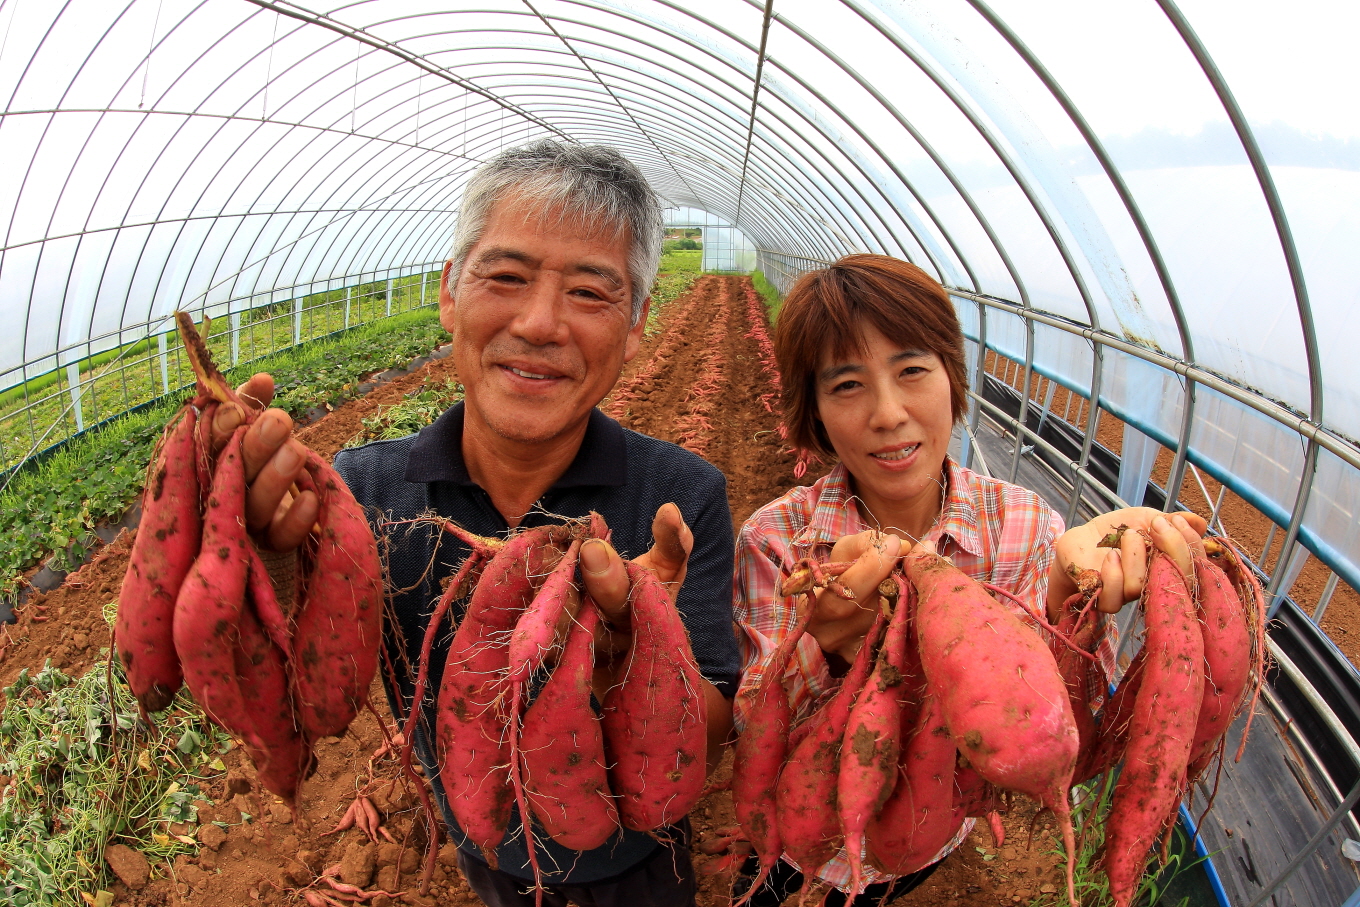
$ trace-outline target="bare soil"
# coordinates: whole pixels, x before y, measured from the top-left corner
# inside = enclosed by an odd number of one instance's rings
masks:
[[[239,748],[225,755],[228,772],[210,785],[197,828],[170,829],[205,841],[198,855],[152,867],[152,882],[133,892],[117,884],[115,903],[140,907],[304,904],[304,893],[324,870],[338,864],[345,882],[390,892],[365,901],[377,907],[393,904],[468,907],[479,904],[455,868],[452,848],[443,843],[429,896],[418,895],[419,859],[425,848],[424,826],[413,790],[403,782],[391,755],[377,755],[393,722],[377,685],[371,694],[378,713],[361,713],[343,738],[326,738],[318,748],[321,768],[303,788],[300,821],[295,823],[282,803],[254,785],[254,770]],[[698,449],[727,475],[734,525],[794,484],[793,459],[778,437],[775,417],[761,399],[773,389],[751,332],[743,278],[705,276],[688,295],[670,304],[659,333],[646,339],[604,409],[616,408],[625,426]],[[111,640],[101,609],[117,598],[132,538],[125,532],[55,591],[34,597],[0,636],[0,684],[9,685],[22,668],[37,669],[47,659],[66,672],[80,675],[106,653]],[[1007,841],[998,852],[986,831],[976,831],[924,886],[894,903],[916,907],[987,907],[1020,902],[1061,888],[1061,870],[1048,821],[1040,819],[1029,847],[1036,808],[1021,800],[1006,819]],[[297,436],[328,457],[360,431],[360,419],[426,385],[437,386],[456,376],[451,359],[433,360],[298,430]],[[702,853],[703,845],[735,822],[729,792],[720,789],[703,798],[694,812],[702,907],[727,905],[730,879],[720,856]],[[328,835],[358,794],[370,797],[395,843],[371,844],[357,828]],[[717,375],[712,391],[694,393],[707,376]],[[730,758],[714,779],[721,783],[730,773]],[[227,825],[219,835],[214,820]]]

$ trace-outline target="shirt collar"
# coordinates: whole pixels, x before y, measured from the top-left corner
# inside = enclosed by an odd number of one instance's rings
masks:
[[[945,506],[935,532],[930,536],[948,536],[962,549],[972,556],[982,556],[982,546],[978,522],[977,503],[979,499],[973,472],[957,464],[950,457],[946,457],[945,468],[947,491]]]
[[[590,413],[584,437],[575,457],[564,472],[552,485],[553,489],[592,486],[624,486],[627,482],[627,445],[623,427],[596,408]],[[465,486],[477,486],[468,472],[461,448],[466,405],[460,402],[445,412],[432,424],[421,431],[411,445],[405,477],[407,482],[422,483],[445,481]]]
[[[833,546],[839,539],[869,528],[854,502],[847,471],[842,463],[838,463],[821,481],[822,485],[814,512],[806,527],[794,541],[794,545],[812,547],[819,545]],[[947,537],[971,555],[981,556],[981,548],[973,474],[946,456],[945,463],[946,491],[944,508],[940,520],[927,537],[939,542],[942,537]]]

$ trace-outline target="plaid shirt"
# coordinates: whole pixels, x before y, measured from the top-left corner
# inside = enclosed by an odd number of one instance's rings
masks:
[[[770,657],[795,626],[794,599],[778,596],[777,586],[782,573],[804,556],[827,561],[837,540],[870,528],[855,505],[844,465],[839,465],[811,487],[798,487],[756,512],[743,526],[737,541],[734,606],[743,658],[743,678],[734,705],[737,728],[743,728]],[[945,465],[948,492],[942,516],[926,537],[961,570],[973,578],[1001,587],[1028,603],[1031,613],[1010,602],[1006,603],[1048,641],[1048,634],[1034,618],[1044,614],[1055,541],[1064,530],[1063,521],[1033,491],[977,474],[947,459]],[[792,655],[784,679],[795,716],[804,717],[821,705],[838,687],[814,638],[805,634]],[[844,849],[815,873],[825,881],[842,889],[849,887],[850,869]],[[1112,676],[1118,639],[1113,620],[1107,623],[1107,638],[1096,653],[1107,676]],[[970,818],[934,859],[941,859],[962,843],[975,824]],[[1103,683],[1092,677],[1093,709],[1104,699]],[[891,878],[875,872],[865,861],[866,878],[873,883]]]

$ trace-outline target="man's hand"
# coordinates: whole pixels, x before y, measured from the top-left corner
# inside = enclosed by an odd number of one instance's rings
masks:
[[[1154,547],[1169,555],[1187,578],[1193,574],[1192,555],[1203,552],[1202,536],[1207,529],[1206,520],[1190,512],[1165,514],[1152,508],[1136,507],[1113,511],[1067,531],[1057,539],[1054,564],[1050,574],[1048,604],[1049,620],[1056,621],[1064,600],[1076,590],[1072,572],[1090,569],[1100,571],[1103,586],[1096,606],[1104,613],[1115,613],[1141,596],[1147,575],[1150,550],[1146,540],[1151,539]],[[1102,547],[1101,542],[1111,540],[1119,534],[1119,547]]]
[[[291,439],[293,424],[291,417],[282,409],[263,409],[273,398],[274,384],[271,375],[260,372],[238,387],[238,394],[244,400],[257,404],[255,411],[264,410],[253,422],[243,438],[243,455],[247,485],[246,512],[248,529],[276,551],[290,551],[302,543],[319,516],[319,502],[313,492],[303,492],[295,497],[290,489],[305,467],[306,449],[301,443]],[[246,420],[246,416],[236,404],[220,404],[212,426],[212,438],[214,453],[222,448],[235,430]]]
[[[853,661],[879,609],[879,584],[889,576],[901,553],[901,540],[897,536],[868,530],[839,539],[829,556],[832,562],[855,561],[838,579],[841,585],[854,594],[855,600],[851,601],[828,589],[819,590],[815,609],[807,629],[825,653],[832,654],[844,661],[846,666]]]
[[[597,652],[614,659],[597,667],[593,683],[597,698],[602,700],[608,688],[621,680],[618,672],[632,639],[629,582],[623,558],[604,540],[588,540],[581,546],[580,567],[585,592],[595,601],[604,619],[596,639]],[[634,560],[636,564],[652,571],[667,589],[673,604],[684,581],[689,555],[693,547],[693,536],[674,503],[667,503],[660,508],[652,524],[653,548]],[[730,701],[708,682],[702,681],[708,716],[708,772],[715,770],[732,725]]]

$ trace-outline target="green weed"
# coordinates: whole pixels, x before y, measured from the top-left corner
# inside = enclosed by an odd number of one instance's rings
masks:
[[[770,324],[774,324],[783,301],[783,296],[775,286],[768,281],[760,270],[751,271],[751,278],[756,291],[763,298]]]
[[[1074,873],[1076,894],[1082,907],[1113,907],[1107,876],[1099,863],[1105,839],[1105,825],[1112,796],[1114,778],[1112,774],[1097,779],[1082,787],[1081,805],[1074,807],[1072,819],[1078,834],[1078,851]],[[1163,866],[1152,865],[1139,884],[1133,903],[1139,907],[1190,907],[1192,898],[1181,893],[1206,858],[1195,856],[1189,839],[1178,825],[1175,829],[1168,862]],[[1056,893],[1040,895],[1029,902],[1028,907],[1067,907],[1066,892],[1061,885]],[[1060,841],[1054,838],[1055,852],[1064,858]]]
[[[372,441],[395,439],[414,434],[433,422],[437,417],[463,397],[463,386],[454,380],[448,380],[441,386],[425,388],[410,394],[400,403],[384,408],[380,408],[372,415],[361,420],[362,430],[347,442],[346,447],[357,447]]]
[[[663,274],[672,272],[689,271],[699,271],[702,267],[702,250],[682,250],[678,249],[664,252],[661,260],[659,269]]]
[[[83,678],[72,678],[47,663],[37,674],[22,671],[14,685],[4,690],[6,704],[0,719],[0,773],[10,778],[0,803],[0,900],[14,907],[69,907],[81,904],[80,896],[111,887],[103,856],[106,846],[121,842],[141,852],[153,866],[198,849],[194,838],[171,825],[197,823],[195,801],[206,800],[206,786],[226,770],[220,756],[234,745],[227,736],[211,726],[183,693],[149,727],[136,719],[136,704],[119,672],[112,688],[115,711],[110,709],[107,662],[98,662]]]

